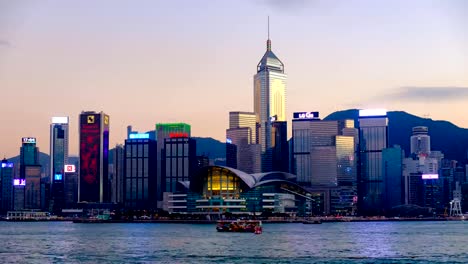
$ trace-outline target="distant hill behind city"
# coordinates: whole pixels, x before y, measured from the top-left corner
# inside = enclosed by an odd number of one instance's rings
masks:
[[[388,111],[389,127],[389,146],[400,145],[405,152],[405,155],[409,155],[410,149],[410,138],[412,134],[412,128],[416,126],[426,126],[429,130],[429,135],[431,138],[431,150],[438,150],[443,152],[446,158],[456,160],[465,164],[467,158],[468,142],[468,129],[461,128],[447,121],[433,120],[429,118],[423,118],[401,111]],[[334,120],[351,119],[355,120],[355,126],[357,126],[358,116],[358,109],[351,109],[332,113],[323,119],[326,120]]]

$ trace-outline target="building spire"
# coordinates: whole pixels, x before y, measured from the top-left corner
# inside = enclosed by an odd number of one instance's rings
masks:
[[[268,15],[267,22],[267,27],[268,31],[267,29],[268,34],[267,45],[267,51],[271,51],[271,47],[270,32],[269,21],[269,17]]]

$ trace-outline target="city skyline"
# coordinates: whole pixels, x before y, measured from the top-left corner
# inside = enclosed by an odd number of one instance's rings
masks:
[[[287,121],[291,122],[293,111],[320,111],[323,117],[335,111],[351,108],[368,108],[383,107],[389,110],[404,110],[416,115],[451,121],[461,127],[468,127],[468,117],[464,115],[463,100],[468,97],[467,34],[462,27],[468,23],[466,2],[453,0],[444,2],[431,1],[395,2],[382,4],[365,1],[346,3],[338,1],[301,1],[207,2],[193,3],[188,1],[131,3],[103,1],[96,3],[69,2],[61,3],[45,1],[40,4],[22,1],[0,3],[0,85],[2,89],[0,154],[9,157],[18,155],[22,137],[36,137],[41,152],[49,152],[49,124],[51,116],[70,116],[70,155],[78,155],[78,116],[81,111],[105,111],[111,118],[110,148],[125,141],[127,124],[141,131],[155,130],[155,123],[184,122],[192,125],[193,136],[213,137],[224,142],[229,110],[253,111],[253,77],[259,55],[264,52],[267,35],[267,16],[270,15],[270,35],[276,55],[287,65],[288,80]],[[182,2],[185,8],[178,8]]]

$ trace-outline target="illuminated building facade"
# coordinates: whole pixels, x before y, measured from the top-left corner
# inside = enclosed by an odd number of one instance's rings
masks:
[[[164,172],[162,169],[162,158],[164,154],[163,150],[165,146],[164,140],[168,138],[175,137],[191,137],[191,125],[184,123],[157,123],[156,126],[157,150],[157,173],[156,194],[156,198],[158,202],[157,208],[162,208],[162,204],[163,194],[165,186],[164,177]]]
[[[251,112],[244,112],[237,111],[233,112],[229,112],[229,129],[243,128],[247,128],[248,130],[249,135],[248,140],[248,144],[256,144],[256,117],[255,113]]]
[[[52,210],[55,212],[59,212],[64,207],[65,203],[64,185],[65,179],[65,173],[64,169],[66,164],[68,164],[69,129],[69,117],[53,117],[50,127],[50,199]]]
[[[124,174],[123,181],[123,202],[126,209],[147,209],[155,207],[156,203],[156,163],[157,159],[156,146],[156,141],[149,139],[149,134],[143,133],[131,133],[125,143],[123,170]]]
[[[384,170],[383,167],[382,150],[388,147],[388,120],[386,110],[380,109],[359,110],[359,166],[360,171],[358,174],[358,207],[360,213],[366,215],[375,215],[382,214],[385,185],[383,174]]]
[[[186,189],[177,193],[166,195],[165,204],[167,202],[169,211],[178,212],[213,214],[225,213],[259,215],[263,213],[285,213],[297,215],[306,215],[309,209],[307,205],[312,196],[309,192],[295,183],[295,176],[285,172],[276,172],[249,174],[232,168],[221,166],[206,166],[199,171],[190,182],[180,182],[179,186]]]
[[[256,124],[257,128],[256,137],[256,142],[261,145],[262,157],[262,171],[272,171],[272,129],[271,118],[274,117],[274,121],[286,121],[286,82],[287,76],[284,72],[284,65],[271,50],[271,41],[268,37],[267,44],[267,49],[257,66],[257,73],[254,77],[254,111],[256,118]]]
[[[109,136],[109,116],[101,112],[90,112],[81,112],[79,119],[80,120],[79,127],[79,163],[79,179],[78,183],[79,187],[78,198],[78,202],[101,203],[110,202],[110,185],[108,179],[108,172]]]

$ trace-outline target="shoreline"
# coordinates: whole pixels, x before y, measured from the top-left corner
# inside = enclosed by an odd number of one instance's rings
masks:
[[[163,219],[137,220],[102,220],[100,219],[76,218],[74,219],[8,219],[1,219],[0,221],[13,222],[62,222],[85,223],[153,223],[176,224],[215,224],[219,220],[203,220],[181,219],[173,219],[175,220]],[[358,217],[352,218],[340,218],[320,217],[308,219],[307,220],[319,221],[323,223],[354,222],[407,222],[430,221],[465,221],[464,217],[429,218],[362,218]],[[291,223],[302,223],[307,219],[259,219],[263,223],[268,224]],[[234,221],[237,219],[223,219],[223,221]]]

